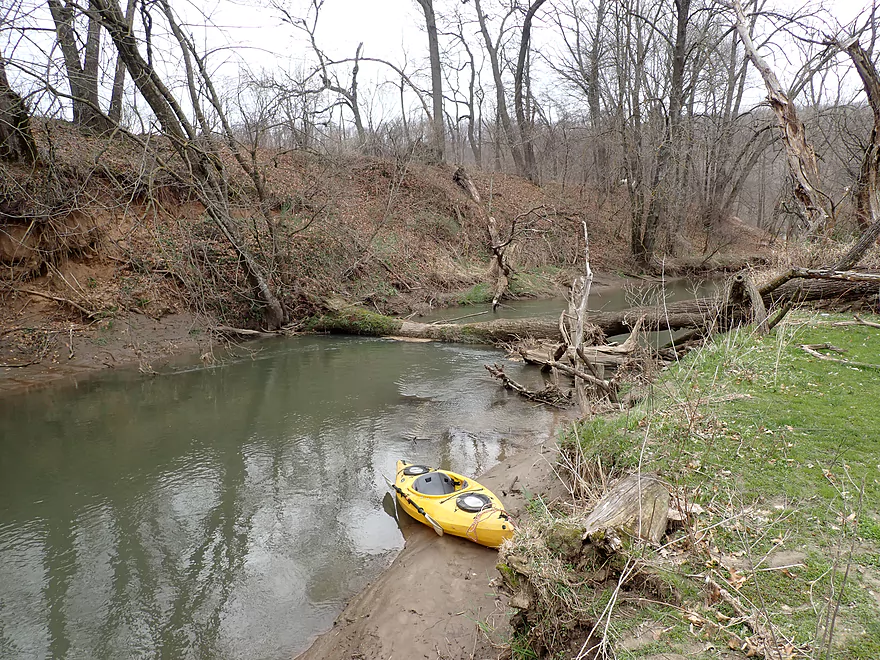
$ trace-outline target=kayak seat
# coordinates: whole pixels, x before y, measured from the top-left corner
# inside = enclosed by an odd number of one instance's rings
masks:
[[[418,477],[413,483],[412,488],[417,492],[428,495],[440,495],[453,493],[456,489],[456,483],[448,476],[444,474],[436,472],[432,472]]]

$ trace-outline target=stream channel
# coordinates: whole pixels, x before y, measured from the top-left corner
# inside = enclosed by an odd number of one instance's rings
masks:
[[[399,522],[383,476],[392,477],[398,457],[479,475],[522,445],[547,437],[557,420],[553,412],[521,401],[498,386],[486,373],[482,364],[504,361],[500,350],[436,343],[406,343],[370,338],[307,336],[249,344],[250,353],[213,368],[181,367],[152,379],[128,370],[0,400],[0,658],[291,658],[331,624],[347,600],[388,565],[402,548],[408,519]],[[506,315],[558,314],[563,301],[529,301],[501,311]],[[619,291],[596,289],[590,307],[612,309],[628,306]],[[505,362],[506,371],[529,386],[541,387],[538,370]],[[443,309],[446,318],[473,313],[480,308]],[[694,295],[683,283],[667,293],[681,297]]]

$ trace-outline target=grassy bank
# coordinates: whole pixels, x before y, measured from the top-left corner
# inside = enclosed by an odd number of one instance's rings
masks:
[[[549,508],[537,501],[530,524],[510,553],[531,564],[524,571],[544,575],[545,596],[565,603],[566,617],[547,602],[515,620],[514,656],[533,657],[570,652],[572,640],[593,629],[620,658],[647,658],[675,652],[691,657],[880,658],[880,542],[880,369],[822,360],[802,350],[801,344],[832,344],[846,353],[821,352],[839,359],[880,365],[880,329],[861,325],[838,325],[852,318],[825,315],[793,316],[765,338],[745,330],[725,336],[667,371],[641,406],[614,418],[582,422],[563,442],[563,453],[585,498]],[[612,566],[605,581],[583,578],[583,568],[567,557],[548,574],[547,567],[561,557],[552,542],[538,553],[534,547],[536,533],[550,539],[566,520],[580,519],[604,479],[635,469],[656,472],[673,487],[673,507],[691,511],[683,525],[663,540],[661,548],[635,545],[625,549],[626,566]],[[622,571],[630,576],[629,585],[619,578]]]

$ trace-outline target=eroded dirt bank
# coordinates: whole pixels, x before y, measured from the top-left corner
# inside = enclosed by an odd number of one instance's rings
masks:
[[[496,585],[498,555],[496,551],[456,537],[438,537],[430,528],[415,521],[401,511],[401,525],[407,545],[389,569],[363,591],[352,599],[329,631],[317,638],[309,649],[299,656],[297,660],[372,660],[438,658],[453,660],[497,658],[501,650],[493,645],[507,636],[506,599]],[[540,443],[521,450],[480,477],[480,481],[501,497],[514,518],[524,513],[527,496],[540,496],[546,500],[561,496],[565,490],[554,472],[555,438],[550,436]]]
[[[175,313],[158,318],[137,314],[90,323],[22,317],[8,319],[0,335],[0,396],[13,394],[52,384],[67,382],[95,375],[108,369],[121,368],[137,369],[146,374],[153,373],[173,359],[213,360],[213,351],[222,347],[199,320],[187,313]]]

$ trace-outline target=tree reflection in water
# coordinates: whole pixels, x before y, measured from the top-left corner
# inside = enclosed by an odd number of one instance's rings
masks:
[[[403,543],[382,475],[391,476],[399,457],[475,474],[501,459],[512,436],[547,434],[552,415],[521,404],[486,380],[481,364],[499,359],[496,352],[476,348],[314,336],[269,343],[252,359],[145,380],[129,373],[0,401],[0,615],[0,658],[67,657],[112,658],[147,655],[174,658],[291,657],[332,622],[342,603],[391,561]]]

